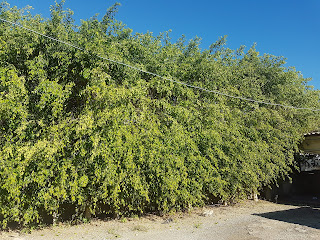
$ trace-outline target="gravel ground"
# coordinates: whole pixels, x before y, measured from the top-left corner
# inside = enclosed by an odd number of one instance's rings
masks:
[[[151,215],[140,218],[104,221],[98,220],[92,220],[90,223],[73,226],[63,224],[26,233],[14,231],[0,232],[0,239],[7,240],[34,240],[47,239],[58,240],[62,239],[67,240],[76,240],[80,239],[91,240],[122,239],[120,240],[134,239],[138,240],[161,239],[184,240],[199,239],[254,240],[258,239],[279,240],[316,240],[320,239],[320,209],[306,206],[297,206],[272,203],[260,200],[259,202],[248,201],[232,206],[223,207],[209,206],[199,209],[195,209],[188,213],[179,213],[162,217]]]

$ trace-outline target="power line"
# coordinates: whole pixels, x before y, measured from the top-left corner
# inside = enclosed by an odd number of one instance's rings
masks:
[[[128,67],[129,68],[145,73],[151,75],[158,77],[164,80],[173,82],[182,85],[192,88],[211,93],[224,96],[235,99],[257,103],[274,106],[277,106],[299,110],[301,110],[320,111],[320,109],[306,108],[280,104],[276,103],[267,102],[259,100],[256,100],[240,96],[235,96],[217,91],[213,90],[209,90],[201,87],[196,86],[170,78],[164,77],[158,74],[144,70],[140,68],[132,66],[128,64],[121,62],[102,56],[98,54],[93,54],[97,57],[104,60]],[[69,43],[49,36],[41,33],[32,29],[25,27],[17,23],[7,20],[0,18],[1,21],[17,26],[26,30],[42,36],[44,37],[52,40],[69,46],[79,50],[85,52],[90,55],[93,55],[90,52],[78,46]]]

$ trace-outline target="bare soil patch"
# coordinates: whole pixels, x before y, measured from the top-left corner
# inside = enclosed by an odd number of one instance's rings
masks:
[[[141,218],[131,218],[125,219],[104,221],[98,220],[92,220],[90,223],[73,226],[66,224],[62,224],[38,230],[34,230],[30,233],[26,233],[15,231],[8,232],[4,231],[0,232],[0,239],[7,240],[31,240],[49,239],[56,240],[60,239],[69,240],[87,239],[85,240],[128,239],[146,240],[149,239],[171,239],[175,240],[202,239],[250,240],[261,239],[291,240],[320,239],[320,209],[306,206],[298,206],[279,204],[259,200],[259,202],[250,201],[246,201],[233,206],[222,207],[212,206],[194,209],[188,213],[178,213],[161,217],[153,215],[148,215]]]

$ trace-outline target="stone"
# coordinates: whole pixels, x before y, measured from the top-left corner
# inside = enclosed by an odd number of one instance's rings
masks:
[[[212,216],[213,214],[213,210],[205,210],[199,215],[206,217]]]

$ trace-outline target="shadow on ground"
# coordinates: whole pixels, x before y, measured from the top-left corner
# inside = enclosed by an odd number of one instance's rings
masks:
[[[291,223],[297,224],[317,229],[320,229],[320,209],[318,208],[306,207],[302,207],[298,208],[287,210],[271,212],[259,214],[252,214],[258,216],[259,216],[270,219]]]

